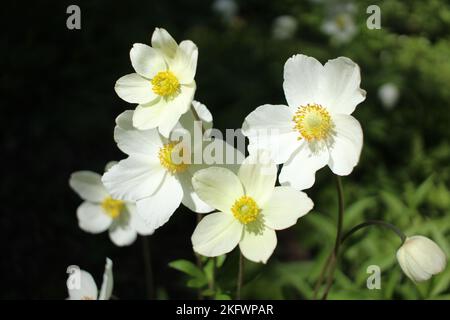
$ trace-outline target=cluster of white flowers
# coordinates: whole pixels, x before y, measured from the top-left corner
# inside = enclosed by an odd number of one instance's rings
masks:
[[[136,72],[120,77],[115,86],[116,94],[127,102],[137,104],[135,110],[128,110],[117,116],[114,139],[119,149],[127,155],[126,159],[108,165],[103,176],[87,171],[75,172],[70,179],[70,185],[84,201],[77,210],[80,228],[90,233],[98,233],[108,229],[111,240],[118,246],[129,245],[140,235],[149,235],[166,223],[181,203],[192,211],[203,214],[215,211],[201,219],[192,235],[193,251],[205,256],[214,257],[228,253],[238,245],[243,255],[251,261],[266,263],[274,251],[277,243],[276,231],[290,227],[313,208],[313,203],[303,191],[314,184],[316,171],[327,165],[337,175],[348,175],[358,163],[363,143],[363,133],[359,122],[351,115],[358,104],[365,100],[365,91],[360,88],[360,68],[351,60],[342,56],[323,65],[314,58],[299,54],[288,59],[284,67],[284,89],[287,105],[262,105],[247,116],[242,127],[243,134],[249,139],[248,151],[250,155],[242,162],[244,150],[239,150],[219,139],[208,139],[208,131],[212,126],[212,116],[206,106],[194,100],[196,85],[195,78],[198,53],[197,46],[189,39],[178,44],[166,30],[156,27],[151,39],[152,46],[135,43],[130,52],[131,64]],[[234,162],[217,161],[212,164],[203,160],[203,151],[212,149],[233,155]],[[191,137],[199,125],[206,142],[199,145],[184,137]],[[192,161],[192,155],[200,149],[201,162]],[[278,165],[283,164],[278,180],[281,186],[276,186]],[[408,254],[399,250],[399,259],[408,260]],[[94,300],[97,296],[95,287],[89,295],[82,294]],[[92,277],[85,276],[88,282],[92,283]],[[81,297],[77,292],[70,297]]]

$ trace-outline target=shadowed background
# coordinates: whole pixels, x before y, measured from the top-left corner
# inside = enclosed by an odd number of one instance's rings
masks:
[[[347,43],[337,43],[321,30],[323,22],[330,19],[329,3],[322,1],[237,1],[237,13],[227,20],[207,1],[130,1],[123,2],[103,1],[42,1],[28,5],[4,4],[2,11],[6,34],[2,38],[1,153],[2,157],[0,234],[1,240],[1,299],[62,299],[66,297],[66,267],[75,264],[92,273],[99,286],[106,256],[114,261],[115,295],[122,299],[145,298],[144,268],[140,238],[131,247],[119,248],[110,243],[107,233],[92,236],[78,228],[75,212],[81,201],[67,184],[72,171],[89,170],[101,173],[107,162],[124,158],[113,141],[114,118],[122,112],[133,107],[116,96],[113,87],[118,77],[133,72],[129,59],[129,50],[134,42],[149,43],[154,27],[164,27],[178,41],[191,38],[199,48],[196,99],[207,105],[213,114],[215,128],[240,128],[246,115],[263,103],[283,104],[282,75],[284,62],[293,54],[300,53],[314,56],[322,62],[343,55],[352,59],[361,66],[362,86],[367,92],[367,100],[359,105],[354,115],[361,123],[366,137],[360,163],[344,182],[347,207],[346,228],[368,218],[388,219],[411,234],[419,233],[430,236],[449,254],[450,224],[449,158],[450,44],[450,6],[445,0],[421,1],[355,1],[352,16],[357,33]],[[334,239],[336,200],[333,177],[327,168],[319,171],[317,183],[307,192],[316,204],[314,212],[299,221],[296,227],[279,233],[279,244],[267,267],[249,264],[248,282],[243,293],[252,298],[310,298],[315,279]],[[370,298],[385,299],[450,298],[448,270],[432,281],[417,287],[404,277],[395,262],[395,251],[399,244],[396,238],[381,230],[366,230],[350,242],[329,298]],[[194,260],[189,238],[195,225],[195,215],[181,206],[170,221],[150,237],[155,281],[159,298],[194,298],[197,293],[185,286],[185,276],[167,266],[170,261],[181,258]],[[299,26],[290,37],[282,40],[273,36],[273,20],[280,15],[291,15]],[[384,109],[377,91],[385,83],[394,83],[401,94],[394,107]],[[370,291],[365,288],[366,268],[373,263],[383,269],[382,290]],[[382,11],[382,30],[366,29],[366,6],[377,3]],[[66,7],[75,3],[81,7],[81,30],[67,30]],[[233,273],[237,267],[231,257],[227,268]]]

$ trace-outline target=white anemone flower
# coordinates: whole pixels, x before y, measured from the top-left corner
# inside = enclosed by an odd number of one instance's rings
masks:
[[[442,249],[433,241],[426,237],[418,235],[414,236],[408,237],[402,246],[397,250],[397,259],[400,266],[403,271],[409,278],[415,282],[421,282],[430,279],[432,276],[441,272],[446,268],[446,256]]]
[[[284,81],[283,86],[288,106],[267,104],[259,107],[247,116],[243,125],[243,132],[249,139],[249,152],[254,153],[259,149],[265,149],[270,151],[272,157],[277,164],[285,163],[280,173],[279,180],[282,185],[292,186],[300,190],[309,188],[314,184],[316,171],[326,165],[336,174],[341,176],[350,174],[359,161],[363,140],[363,133],[359,122],[350,115],[355,109],[357,105],[365,99],[366,92],[360,88],[360,69],[352,60],[342,57],[330,60],[324,65],[315,59],[304,55],[295,55],[287,60],[284,69]]]
[[[186,113],[189,109],[193,99],[196,87],[194,77],[196,72],[198,53],[197,46],[190,40],[183,41],[178,45],[168,32],[161,28],[156,28],[151,38],[152,46],[138,43],[134,44],[130,52],[131,63],[136,73],[129,74],[122,77],[116,82],[115,89],[117,94],[125,101],[138,104],[133,117],[133,125],[137,128],[143,130],[157,128],[163,136],[168,137],[171,131],[175,126],[182,114]]]
[[[110,239],[115,245],[120,246],[131,245],[135,240],[138,233],[142,235],[149,235],[154,232],[136,212],[136,207],[134,203],[120,200],[114,198],[108,193],[101,180],[101,176],[95,172],[89,171],[79,171],[73,173],[70,178],[69,183],[71,187],[84,201],[77,209],[77,215],[79,227],[84,231],[95,234],[108,230]],[[106,170],[114,164],[113,161],[106,166]]]
[[[273,162],[267,161],[268,154],[261,152],[256,155],[251,155],[245,159],[240,167],[237,175],[226,168],[212,167],[201,170],[196,173],[192,180],[194,188],[201,199],[219,211],[208,215],[202,219],[196,228],[192,236],[193,249],[199,254],[210,257],[220,256],[233,250],[238,244],[243,255],[251,261],[266,263],[276,247],[277,239],[275,230],[285,229],[295,224],[297,220],[312,209],[313,203],[305,193],[286,186],[275,187],[277,168]]]
[[[207,166],[201,161],[195,164],[193,152],[198,152],[203,156],[202,152],[204,148],[211,148],[219,151],[223,154],[231,154],[236,158],[237,152],[233,147],[221,140],[216,139],[209,143],[194,143],[193,147],[182,139],[170,140],[160,135],[156,129],[138,130],[132,126],[133,111],[129,110],[120,115],[116,120],[116,127],[114,133],[114,137],[120,150],[129,156],[121,161],[104,174],[102,180],[109,192],[115,197],[122,200],[136,202],[138,214],[152,227],[156,229],[166,223],[178,207],[182,203],[191,210],[198,213],[205,213],[214,210],[199,198],[193,189],[191,181],[193,173]],[[193,106],[206,128],[211,125],[212,117],[204,105],[194,102]],[[193,122],[194,118],[191,111],[183,117],[189,117],[189,122]],[[184,134],[188,131],[179,124],[177,129]],[[203,149],[199,151],[195,151],[197,147]]]
[[[104,272],[102,285],[100,290],[100,294],[98,294],[98,289],[96,284],[92,276],[89,272],[83,270],[77,269],[73,270],[69,276],[66,283],[68,290],[69,295],[68,300],[109,300],[111,297],[113,289],[113,277],[112,268],[113,264],[111,260],[107,258]]]

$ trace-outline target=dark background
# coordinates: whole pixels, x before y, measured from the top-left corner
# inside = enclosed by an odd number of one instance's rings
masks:
[[[114,118],[122,111],[133,107],[117,97],[113,89],[115,80],[132,71],[128,52],[135,41],[149,44],[154,27],[165,27],[178,42],[184,39],[192,39],[199,47],[196,99],[206,104],[213,113],[215,125],[220,129],[240,127],[246,115],[263,103],[285,103],[282,87],[283,64],[290,55],[301,52],[315,56],[322,62],[342,54],[358,60],[362,68],[362,88],[368,90],[368,102],[373,108],[365,111],[357,110],[355,114],[365,129],[365,146],[360,164],[349,179],[353,183],[373,186],[375,166],[393,175],[409,164],[415,149],[409,143],[413,132],[423,136],[424,149],[434,147],[448,138],[441,133],[448,132],[448,96],[444,93],[436,95],[421,71],[409,65],[401,66],[403,73],[399,83],[417,96],[405,101],[401,110],[388,114],[381,110],[375,91],[382,77],[393,79],[389,63],[381,68],[381,49],[396,50],[395,40],[383,45],[377,36],[356,46],[329,49],[327,37],[315,27],[317,20],[308,12],[317,12],[312,1],[240,1],[238,21],[232,27],[225,25],[217,14],[213,13],[210,1],[60,1],[18,2],[2,4],[2,28],[6,34],[2,37],[1,114],[1,156],[2,162],[0,216],[0,299],[62,299],[67,296],[65,283],[67,266],[75,264],[92,273],[99,286],[106,256],[114,260],[115,293],[121,298],[143,298],[145,294],[144,276],[140,239],[131,247],[117,248],[110,242],[107,233],[91,235],[79,230],[75,213],[80,200],[68,186],[68,178],[74,170],[91,170],[101,173],[107,161],[124,158],[113,141]],[[195,293],[183,286],[182,275],[166,266],[169,261],[181,258],[193,259],[189,239],[195,224],[195,215],[181,207],[169,222],[151,237],[154,274],[160,297],[179,298],[195,298]],[[277,16],[291,11],[302,20],[302,29],[292,41],[275,41],[270,38],[271,21]],[[305,250],[288,230],[279,234],[286,244],[278,247],[274,259],[282,261],[303,260],[315,255],[315,249]],[[444,181],[448,181],[448,159],[445,155],[432,163],[432,168],[401,171],[392,183],[409,180],[417,184],[434,172],[442,172]],[[81,7],[81,30],[67,30],[66,25],[66,7],[74,3]],[[412,35],[422,33],[408,25],[408,16],[399,22],[394,16],[386,20],[393,32]],[[433,41],[448,36],[447,23],[423,34]],[[313,198],[330,174],[321,171],[317,185],[308,194]],[[418,85],[404,85],[407,80],[416,78]],[[308,233],[306,224],[299,227],[303,235]],[[438,78],[432,86],[446,83]],[[433,113],[426,112],[433,105]],[[400,156],[400,149],[407,157]]]

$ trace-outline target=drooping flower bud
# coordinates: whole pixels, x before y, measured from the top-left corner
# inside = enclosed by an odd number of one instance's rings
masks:
[[[416,282],[426,281],[431,278],[431,276],[442,272],[446,266],[446,256],[442,249],[433,241],[423,236],[417,235],[416,236],[408,237],[402,246],[397,250],[397,259],[404,273],[412,280]]]

